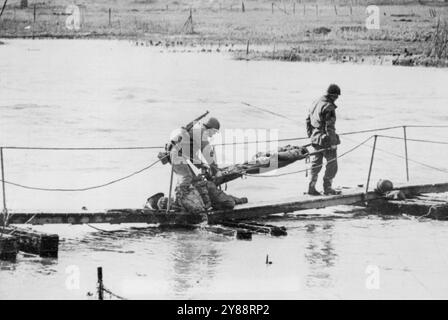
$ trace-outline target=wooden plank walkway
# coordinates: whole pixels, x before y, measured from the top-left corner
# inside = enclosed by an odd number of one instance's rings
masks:
[[[280,200],[254,204],[246,204],[229,211],[216,211],[209,215],[209,223],[218,223],[224,220],[235,220],[259,218],[269,215],[283,213],[288,213],[302,210],[322,208],[343,205],[350,205],[363,204],[367,201],[370,201],[383,198],[378,193],[371,191],[366,194],[362,188],[343,190],[342,195],[328,196],[309,196],[305,195],[301,197],[290,199],[284,199]],[[448,192],[448,183],[442,183],[438,184],[412,185],[404,185],[393,189],[400,190],[408,197],[426,193],[435,193]]]
[[[22,224],[26,223],[35,224],[73,224],[96,223],[109,223],[113,224],[126,223],[159,223],[163,225],[186,225],[197,224],[203,221],[202,217],[197,215],[188,214],[181,212],[170,212],[167,214],[163,211],[158,211],[143,209],[115,209],[102,212],[45,213],[46,212],[34,213],[21,212],[11,214],[9,224]],[[237,207],[233,210],[221,211],[215,211],[208,214],[208,223],[215,224],[225,220],[235,220],[259,218],[274,214],[294,212],[295,211],[328,207],[343,205],[352,205],[382,198],[382,196],[372,191],[365,194],[361,188],[343,190],[342,195],[310,197],[306,195],[291,199],[281,199],[274,201],[242,205]],[[427,193],[435,193],[448,192],[448,183],[438,183],[440,184],[406,185],[396,187],[395,190],[400,190],[408,196]],[[2,224],[1,217],[0,218],[0,224]]]

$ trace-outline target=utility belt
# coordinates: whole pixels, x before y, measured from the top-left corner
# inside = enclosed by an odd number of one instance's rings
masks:
[[[310,138],[310,143],[315,144],[325,148],[329,147],[333,145],[339,145],[340,143],[340,139],[338,134],[335,134],[334,137],[328,135],[325,131],[315,127]]]

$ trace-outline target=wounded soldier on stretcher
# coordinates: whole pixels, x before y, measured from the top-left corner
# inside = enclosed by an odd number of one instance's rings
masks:
[[[258,152],[251,161],[241,164],[237,164],[222,168],[221,171],[221,176],[212,178],[216,185],[219,185],[233,180],[243,176],[246,174],[260,174],[280,168],[284,167],[296,161],[304,159],[309,156],[309,152],[305,146],[294,146],[288,145],[284,147],[279,147],[276,152]]]
[[[185,210],[191,213],[198,213],[211,210],[229,210],[233,209],[235,205],[247,203],[247,198],[238,198],[227,194],[221,190],[220,185],[236,179],[247,174],[258,174],[277,169],[288,165],[298,160],[306,158],[309,154],[306,147],[288,145],[280,148],[275,152],[257,153],[251,161],[246,162],[225,167],[219,170],[219,174],[213,176],[208,173],[197,175],[189,186],[184,186],[189,190],[182,190],[182,187],[176,187],[176,200],[171,202],[170,209],[175,210]],[[157,210],[163,210],[167,208],[168,198],[163,193],[159,193],[147,199],[146,208]]]

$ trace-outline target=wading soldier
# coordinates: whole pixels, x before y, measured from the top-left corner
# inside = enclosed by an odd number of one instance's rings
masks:
[[[323,158],[326,158],[326,167],[323,179],[324,195],[333,195],[341,193],[332,188],[332,183],[338,169],[337,158],[337,145],[341,143],[339,137],[336,133],[335,123],[336,121],[336,107],[335,102],[341,94],[339,86],[332,84],[327,88],[327,93],[313,104],[310,109],[306,120],[307,126],[307,133],[311,143],[315,151],[321,151],[312,156],[311,177],[308,190],[308,194],[313,195],[321,195],[316,189],[316,184],[318,179],[318,175],[321,170],[323,163]]]

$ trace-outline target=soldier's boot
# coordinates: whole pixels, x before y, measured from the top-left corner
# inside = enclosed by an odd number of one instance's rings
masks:
[[[341,194],[341,191],[337,190],[336,190],[331,187],[332,181],[324,180],[324,195],[337,195]]]
[[[312,181],[309,183],[308,194],[313,196],[317,196],[321,195],[321,193],[317,191],[315,187],[316,185],[316,181]]]
[[[245,204],[248,203],[248,199],[247,197],[243,197],[239,198],[234,196],[232,196],[235,202],[235,205]]]

